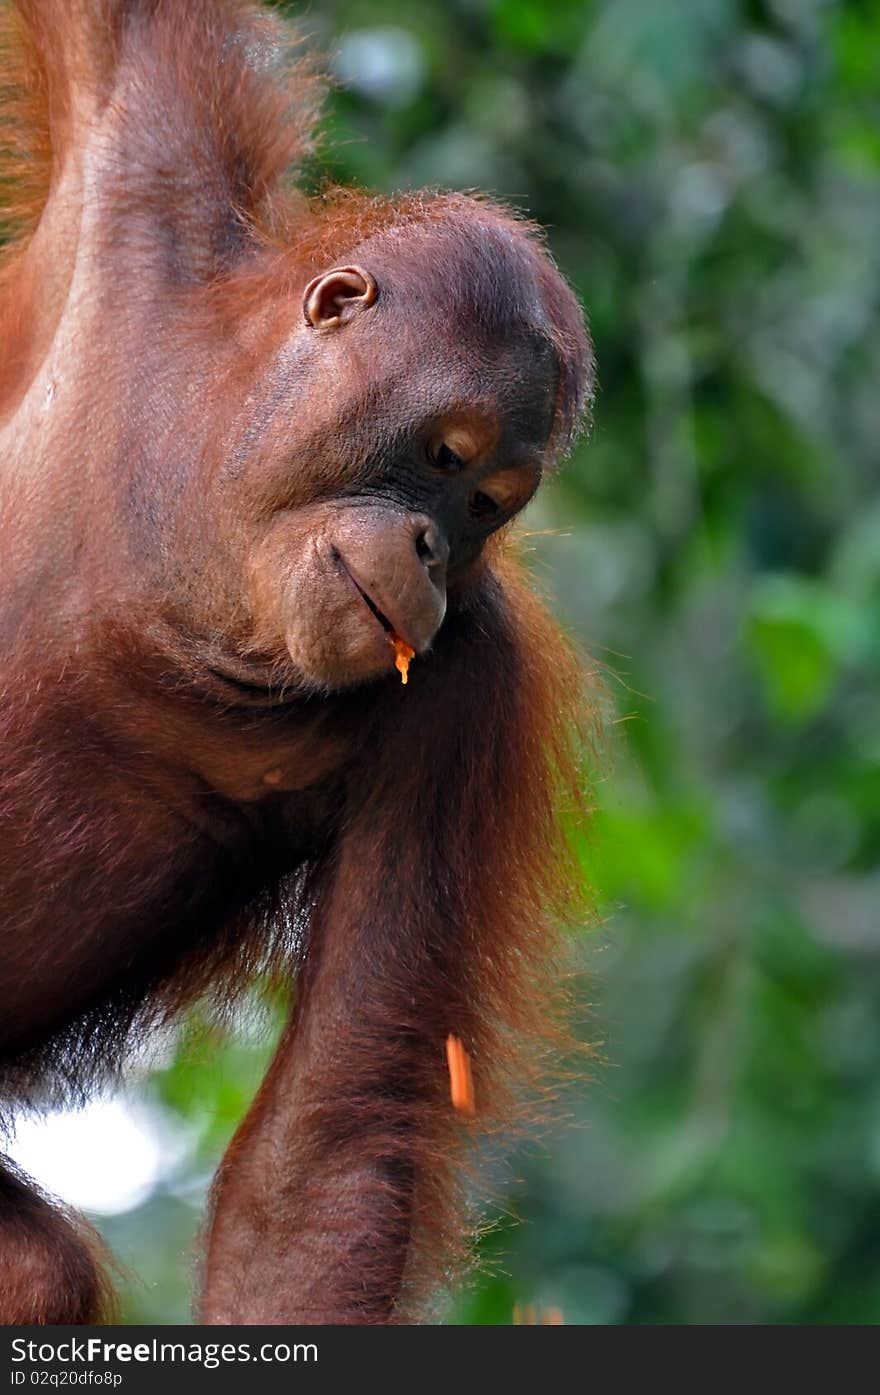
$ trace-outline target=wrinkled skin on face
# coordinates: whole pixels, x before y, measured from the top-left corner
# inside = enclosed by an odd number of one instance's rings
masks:
[[[319,483],[318,497],[272,510],[248,549],[247,582],[253,627],[247,645],[248,658],[271,664],[275,679],[305,690],[344,688],[386,674],[394,667],[393,639],[400,639],[423,657],[443,622],[450,588],[454,594],[479,567],[485,541],[514,518],[532,496],[551,457],[560,372],[538,286],[514,256],[498,257],[494,269],[511,283],[485,324],[467,308],[436,302],[436,289],[395,274],[386,248],[379,241],[357,250],[357,261],[320,274],[304,288],[302,317],[288,343],[288,370],[298,378],[298,418],[311,424],[301,450],[308,478]],[[464,278],[469,271],[451,263],[445,275]],[[321,497],[320,483],[327,480],[329,497]]]
[[[401,638],[418,654],[426,653],[445,614],[448,545],[429,516],[394,507],[354,503],[319,505],[277,518],[254,562],[254,611],[260,625],[258,646],[270,652],[285,648],[298,679],[306,686],[343,687],[389,671],[394,661],[393,638]]]

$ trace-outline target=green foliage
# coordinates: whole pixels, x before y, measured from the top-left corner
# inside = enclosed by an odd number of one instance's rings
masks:
[[[346,81],[330,104],[326,154],[312,173],[387,188],[426,184],[484,186],[546,223],[553,251],[589,307],[601,375],[592,434],[530,516],[537,571],[568,623],[603,667],[612,734],[596,824],[582,851],[585,873],[602,894],[602,927],[583,937],[590,984],[586,1033],[602,1045],[593,1076],[565,1099],[571,1120],[496,1182],[500,1213],[523,1217],[486,1238],[486,1271],[454,1310],[456,1321],[505,1323],[515,1302],[561,1307],[570,1323],[873,1322],[880,1320],[880,916],[880,505],[878,501],[880,234],[880,6],[872,0],[687,0],[671,7],[632,0],[448,0],[327,0],[305,22]],[[190,1169],[200,1177],[244,1106],[255,1075],[239,1047],[197,1072],[181,1060],[155,1086],[166,1107],[200,1123]],[[166,1313],[183,1315],[170,1289]]]

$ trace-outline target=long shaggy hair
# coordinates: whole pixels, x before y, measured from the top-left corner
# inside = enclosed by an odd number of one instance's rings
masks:
[[[510,1121],[564,1040],[566,984],[555,926],[583,915],[583,889],[560,812],[573,819],[585,808],[580,756],[591,720],[580,663],[528,583],[506,532],[494,537],[475,573],[450,593],[449,615],[404,701],[389,702],[387,688],[339,694],[259,718],[203,704],[186,644],[172,617],[107,606],[70,656],[61,631],[44,647],[33,644],[26,582],[12,576],[0,621],[7,659],[0,715],[0,827],[9,831],[0,867],[8,898],[10,959],[26,985],[50,952],[64,962],[76,1005],[67,1016],[56,1004],[4,1053],[0,1023],[0,1078],[6,1099],[79,1098],[140,1039],[206,993],[225,1006],[261,973],[297,987],[298,1005],[275,1068],[219,1173],[217,1204],[274,1098],[284,1061],[318,1031],[311,1017],[341,984],[348,994],[347,1020],[309,1060],[299,1123],[286,1158],[285,1226],[304,1229],[317,1210],[345,1248],[346,1206],[329,1204],[335,1176],[365,1175],[375,1220],[360,1221],[357,1261],[336,1282],[335,1310],[369,1322],[411,1317],[460,1255],[465,1228],[461,1160],[467,1138]],[[424,192],[387,199],[339,189],[306,198],[290,178],[313,149],[322,83],[280,20],[238,0],[19,0],[0,10],[0,229],[7,239],[0,268],[0,428],[28,389],[47,329],[33,312],[41,291],[28,253],[40,253],[54,204],[84,165],[113,229],[106,256],[160,259],[166,283],[189,300],[192,334],[234,325],[243,313],[374,237],[419,267],[463,323],[511,320],[519,283],[537,285],[559,374],[552,441],[557,454],[570,444],[593,392],[593,357],[578,304],[555,272],[538,229],[487,199]],[[245,808],[150,759],[163,734],[138,716],[137,694],[150,690],[177,712],[208,720],[230,745],[301,719],[320,741],[348,738],[356,753],[327,787],[323,822],[306,837],[278,798]],[[92,1236],[32,1191],[9,1166],[0,1176],[0,1308],[25,1321],[85,1322],[100,1313],[105,1291]],[[457,1035],[472,1060],[479,1113],[466,1122],[450,1108],[443,1043]],[[34,1272],[65,1274],[23,1306],[13,1275],[25,1251]],[[426,249],[454,246],[459,280],[443,285]],[[7,511],[0,540],[27,537],[28,508]],[[45,941],[46,904],[65,887],[65,911]],[[112,530],[115,500],[94,499],[95,526]],[[103,945],[113,947],[116,981],[107,992]],[[84,916],[97,948],[76,949]]]

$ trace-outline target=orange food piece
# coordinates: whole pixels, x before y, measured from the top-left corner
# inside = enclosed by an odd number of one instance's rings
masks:
[[[401,675],[401,682],[405,685],[408,680],[408,665],[415,656],[415,650],[400,638],[393,636],[390,641],[395,654],[395,666]]]
[[[459,1038],[451,1034],[447,1038],[446,1049],[450,1083],[451,1100],[454,1108],[467,1115],[474,1115],[476,1111],[472,1076],[469,1056]]]

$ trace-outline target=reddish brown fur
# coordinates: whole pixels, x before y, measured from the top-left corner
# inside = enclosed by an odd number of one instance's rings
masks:
[[[107,1258],[100,1238],[83,1219],[50,1202],[8,1163],[0,1173],[0,1245],[3,1257],[0,1273],[0,1312],[5,1320],[27,1325],[43,1325],[48,1323],[83,1324],[113,1320],[116,1304],[105,1273]]]
[[[359,773],[348,836],[333,865],[319,872],[311,950],[304,965],[303,1006],[217,1179],[214,1202],[251,1208],[262,1244],[236,1253],[219,1311],[235,1321],[235,1288],[244,1280],[258,1322],[279,1280],[304,1291],[303,1321],[326,1321],[325,1295],[309,1288],[308,1265],[323,1275],[322,1246],[338,1257],[336,1311],[387,1322],[410,1314],[462,1253],[461,1151],[470,1130],[450,1107],[444,1042],[451,1031],[462,1039],[472,1058],[482,1127],[511,1116],[511,1085],[523,1091],[546,1070],[548,1046],[556,1045],[564,983],[550,925],[571,906],[576,884],[556,815],[561,795],[572,810],[579,805],[570,736],[580,697],[579,675],[557,630],[508,569],[502,613],[492,616],[493,597],[475,599],[438,665],[381,714],[369,739],[373,757]],[[331,1208],[349,1156],[373,1181],[354,1206],[332,1206],[333,1224],[313,1236],[314,1253],[279,1251],[272,1265],[263,1264],[278,1214],[273,1157],[289,1156],[301,1184],[289,1204],[294,1231]],[[396,1220],[415,1231],[403,1276],[398,1251],[380,1244]],[[380,1163],[398,1157],[412,1168],[412,1185],[391,1186]],[[483,702],[494,717],[490,724],[458,725]],[[339,1034],[337,1020],[356,1001],[360,1017]],[[323,923],[331,920],[338,933],[324,946],[320,938]],[[386,1300],[405,1279],[403,1296],[392,1311]],[[485,629],[494,621],[500,630],[488,643]]]
[[[539,1075],[561,993],[550,925],[571,907],[575,885],[557,808],[578,803],[575,730],[581,702],[579,672],[562,637],[523,579],[504,532],[450,556],[448,617],[402,688],[388,655],[336,682],[333,650],[358,603],[328,592],[310,559],[314,539],[375,510],[379,579],[387,534],[422,517],[394,475],[376,511],[376,460],[394,452],[422,409],[406,388],[429,342],[466,384],[448,412],[497,412],[538,369],[514,353],[525,317],[557,365],[544,462],[573,435],[591,379],[591,358],[579,311],[530,226],[489,202],[451,194],[380,199],[338,190],[308,205],[283,179],[311,146],[316,83],[306,63],[277,71],[251,59],[277,24],[234,0],[18,0],[2,80],[20,230],[0,281],[0,544],[6,581],[0,616],[0,1090],[9,1103],[81,1098],[143,1035],[207,991],[225,1003],[263,970],[297,986],[298,1011],[215,1183],[200,1314],[209,1322],[393,1322],[415,1318],[464,1248],[461,1156],[475,1127],[450,1108],[444,1042],[454,1032],[472,1058],[480,1128],[510,1116],[515,1085]],[[0,1320],[81,1323],[97,1317],[106,1292],[93,1240],[7,1168],[0,1172]],[[353,320],[343,341],[302,331],[302,293],[310,279],[340,261],[374,267],[382,290],[372,319]],[[293,626],[317,675],[292,670],[282,626]],[[285,377],[289,343],[306,366]],[[348,508],[354,490],[370,496],[359,514]]]

